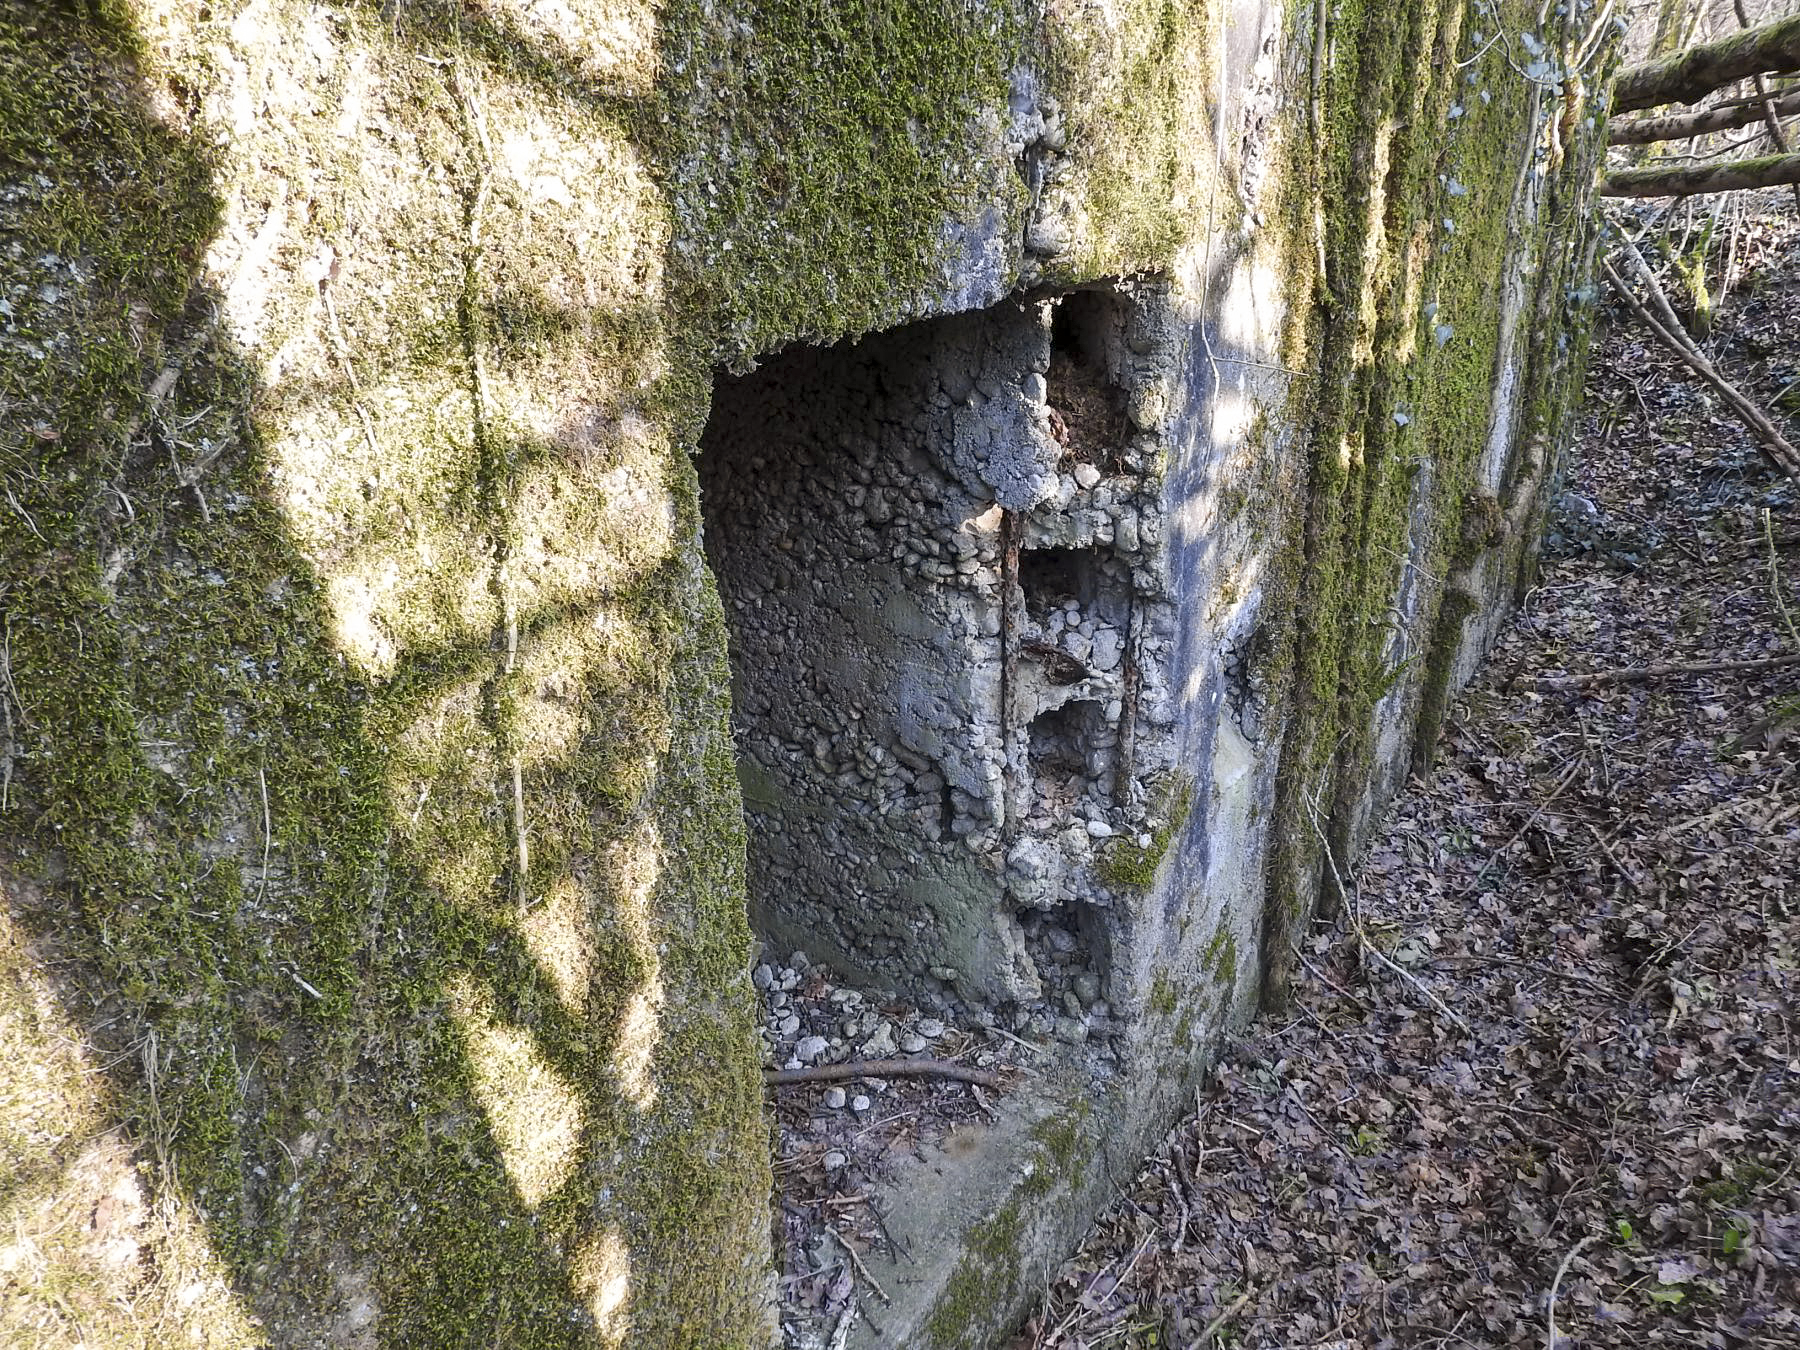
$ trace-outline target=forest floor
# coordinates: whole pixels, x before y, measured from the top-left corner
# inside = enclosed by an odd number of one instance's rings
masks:
[[[1800,1346],[1800,665],[1548,690],[1540,679],[1654,664],[1755,660],[1800,653],[1800,493],[1770,469],[1714,396],[1620,315],[1593,349],[1584,417],[1536,587],[1448,722],[1431,780],[1408,785],[1352,883],[1351,915],[1306,936],[1288,1015],[1260,1021],[1228,1049],[1195,1104],[1061,1272],[1014,1350],[1223,1345],[1315,1347]],[[1759,403],[1792,409],[1800,389],[1800,234],[1791,215],[1746,227],[1736,244],[1747,279],[1721,311],[1710,351]]]

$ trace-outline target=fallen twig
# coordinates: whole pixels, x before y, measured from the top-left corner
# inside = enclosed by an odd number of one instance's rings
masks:
[[[1333,981],[1307,959],[1297,946],[1293,952],[1299,963],[1326,987],[1352,1003],[1366,1015],[1372,1013],[1372,1009],[1347,989]]]
[[[1782,582],[1772,526],[1771,512],[1766,506],[1762,512],[1763,533],[1767,548],[1767,562],[1771,600],[1788,633],[1795,650],[1800,653],[1800,632],[1784,599]]]
[[[1049,1331],[1048,1336],[1035,1343],[1039,1350],[1054,1350],[1060,1338],[1084,1309],[1083,1303],[1078,1299],[1065,1316]],[[1123,1287],[1139,1260],[1152,1245],[1154,1238],[1149,1236],[1137,1249],[1129,1262],[1113,1284],[1115,1290]],[[1089,1288],[1098,1283],[1099,1275],[1090,1282]]]
[[[869,1285],[877,1296],[886,1304],[891,1305],[892,1301],[880,1284],[869,1271],[852,1245],[836,1230],[826,1224],[826,1231],[830,1232],[849,1257],[855,1269]]]
[[[844,1350],[848,1343],[848,1338],[858,1312],[856,1301],[852,1299],[842,1314],[834,1329],[830,1344],[830,1350]]]
[[[1204,1347],[1207,1341],[1219,1331],[1242,1310],[1251,1298],[1251,1293],[1247,1290],[1207,1325],[1194,1344],[1198,1347]]]
[[[1459,895],[1464,898],[1472,894],[1485,878],[1488,866],[1496,859],[1505,860],[1505,856],[1512,847],[1562,794],[1580,771],[1584,759],[1578,757],[1550,795],[1505,842],[1501,847],[1493,852],[1488,861],[1478,868],[1474,877]],[[1502,881],[1507,874],[1507,870],[1502,871]]]
[[[1041,1058],[1044,1053],[1043,1049],[1020,1037],[997,1026],[987,1025],[980,1028],[991,1036],[1002,1038],[1027,1051],[1035,1058]]]
[[[1735,672],[1753,672],[1777,669],[1800,663],[1800,652],[1777,657],[1753,660],[1669,664],[1622,668],[1566,677],[1540,677],[1532,681],[1529,687],[1541,692],[1569,691],[1609,684],[1640,682],[1683,675]]]
[[[1556,1329],[1555,1314],[1556,1304],[1561,1282],[1570,1264],[1577,1255],[1595,1240],[1594,1235],[1588,1235],[1577,1242],[1562,1259],[1555,1274],[1549,1295],[1547,1306],[1547,1335],[1546,1350],[1556,1350],[1558,1337]]]
[[[997,1089],[1004,1084],[1000,1074],[943,1060],[927,1058],[903,1058],[854,1061],[796,1069],[764,1070],[764,1083],[771,1086],[834,1081],[863,1077],[939,1077]]]
[[[1431,965],[1457,964],[1487,964],[1511,966],[1580,985],[1607,997],[1621,997],[1617,992],[1584,975],[1543,964],[1503,955],[1485,954],[1453,954],[1433,957]]]
[[[1360,886],[1353,881],[1348,884],[1339,868],[1330,844],[1319,823],[1317,809],[1311,811],[1314,830],[1318,836],[1327,862],[1342,894],[1350,895],[1352,902],[1348,915],[1353,933],[1364,950],[1417,991],[1435,1008],[1467,1034],[1473,1033],[1470,1024],[1417,978],[1381,951],[1368,937],[1360,919]]]
[[[1590,832],[1603,852],[1625,882],[1635,892],[1643,892],[1643,886],[1630,870],[1626,868],[1607,840],[1592,822],[1584,822]]]
[[[1620,298],[1659,342],[1718,392],[1752,431],[1767,456],[1790,477],[1800,479],[1800,454],[1782,435],[1765,413],[1728,381],[1710,361],[1706,359],[1677,326],[1673,331],[1649,311],[1620,276],[1610,259],[1601,259],[1601,265],[1609,283]],[[1659,294],[1652,275],[1645,269],[1649,285]]]

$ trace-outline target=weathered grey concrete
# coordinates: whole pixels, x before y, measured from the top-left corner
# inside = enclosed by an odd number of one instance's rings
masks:
[[[1533,555],[1531,529],[1580,342],[1557,337],[1559,279],[1581,275],[1585,230],[1565,214],[1545,228],[1553,169],[1535,137],[1551,110],[1536,90],[1508,117],[1490,199],[1469,203],[1447,151],[1436,204],[1405,240],[1385,238],[1382,164],[1364,160],[1369,257],[1394,249],[1397,272],[1376,274],[1323,340],[1342,344],[1346,381],[1458,354],[1455,322],[1493,334],[1472,356],[1479,382],[1456,395],[1397,377],[1345,426],[1313,425],[1283,343],[1297,305],[1275,199],[1288,106],[1306,87],[1276,10],[1245,4],[1226,27],[1213,126],[1220,182],[1196,209],[1195,242],[1155,273],[1042,286],[1029,279],[1080,249],[1055,188],[1057,153],[1041,144],[1027,165],[1038,208],[1025,230],[1021,289],[991,308],[953,313],[826,350],[788,349],[718,387],[700,462],[708,548],[732,629],[735,718],[750,829],[752,913],[777,948],[800,947],[864,981],[1021,1034],[1043,1048],[1037,1074],[1005,1098],[994,1126],[959,1133],[885,1190],[886,1225],[903,1249],[866,1257],[895,1303],[867,1310],[853,1340],[863,1346],[990,1345],[1191,1095],[1227,1028],[1254,1009],[1266,970],[1434,735],[1443,700],[1474,671]],[[1317,457],[1341,458],[1347,474],[1378,447],[1393,460],[1390,523],[1366,506],[1349,527],[1374,563],[1361,601],[1296,596],[1332,477]],[[1439,312],[1452,286],[1422,260],[1475,209],[1505,221],[1468,292],[1490,311]],[[1321,605],[1369,674],[1328,676],[1342,708],[1290,745],[1312,691],[1296,684]],[[1425,451],[1452,421],[1481,428],[1467,454]],[[1439,83],[1444,145],[1456,142],[1457,91]]]
[[[1172,615],[1160,496],[1147,478],[1164,463],[1174,340],[1165,316],[1165,286],[1145,282],[1026,297],[823,351],[792,348],[748,376],[720,381],[700,461],[708,550],[726,602],[735,661],[734,700],[758,918],[776,942],[808,947],[867,980],[1029,1010],[1075,1040],[1109,1017],[1104,998],[1122,890],[1106,879],[1116,836],[1145,849],[1170,812]]]

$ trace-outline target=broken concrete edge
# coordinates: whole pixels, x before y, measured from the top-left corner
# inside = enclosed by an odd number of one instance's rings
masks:
[[[1379,811],[1396,789],[1413,753],[1428,750],[1449,699],[1466,683],[1531,577],[1536,555],[1535,526],[1579,390],[1591,296],[1583,285],[1597,236],[1584,205],[1599,144],[1595,119],[1552,157],[1539,132],[1564,110],[1527,88],[1496,112],[1490,132],[1512,151],[1472,170],[1431,157],[1440,191],[1423,190],[1427,228],[1439,228],[1430,203],[1450,203],[1472,191],[1456,174],[1487,173],[1505,206],[1485,228],[1486,251],[1464,259],[1475,275],[1414,278],[1400,293],[1406,314],[1376,350],[1386,361],[1422,327],[1424,340],[1444,349],[1455,337],[1423,281],[1480,321],[1479,294],[1499,276],[1498,313],[1485,341],[1465,339],[1464,408],[1437,428],[1417,381],[1400,380],[1370,412],[1369,440],[1391,444],[1410,427],[1437,443],[1459,435],[1482,453],[1438,456],[1411,468],[1416,486],[1395,518],[1398,569],[1378,569],[1372,600],[1399,586],[1397,621],[1376,649],[1369,691],[1335,714],[1329,753],[1283,808],[1267,779],[1252,816],[1287,833],[1260,901],[1273,916],[1245,945],[1276,971],[1288,960],[1284,949],[1338,869],[1347,870]],[[932,1159],[947,1179],[919,1194],[910,1176],[894,1193],[904,1212],[978,1213],[963,1234],[962,1257],[945,1274],[943,1258],[901,1268],[919,1284],[880,1324],[899,1338],[884,1342],[872,1331],[861,1344],[984,1345],[1015,1325],[1108,1189],[1090,1194],[1076,1175],[1044,1194],[1042,1149],[1033,1127],[1078,1128],[1090,1157],[1117,1157],[1133,1168],[1182,1099],[1134,1112],[1129,1085],[1144,1082],[1129,1070],[1111,1091],[1070,1083],[1059,1114],[1053,1093],[1003,1108],[994,1146],[1013,1166],[1002,1181],[993,1180],[994,1156],[972,1166]],[[1197,996],[1191,967],[1188,980],[1157,970],[1149,1007],[1170,1012]],[[1168,1067],[1174,1081],[1191,1081],[1218,1050],[1215,1036]],[[1436,86],[1437,127],[1468,114],[1446,78]],[[943,1210],[945,1195],[977,1195],[980,1201]],[[1452,62],[1407,63],[1421,72],[1456,69]],[[1288,748],[1275,745],[1270,753],[1291,774]],[[1166,884],[1184,885],[1179,853]],[[1363,115],[1381,118],[1379,102]]]
[[[913,324],[828,350],[792,348],[717,390],[700,457],[708,556],[725,598],[734,662],[734,719],[751,834],[752,898],[757,926],[781,951],[797,945],[861,981],[984,1003],[1055,1004],[1080,984],[1083,1009],[1097,1004],[1116,938],[1107,914],[1146,887],[1190,802],[1171,764],[1180,703],[1171,683],[1176,627],[1164,547],[1161,477],[1167,454],[1159,413],[1173,390],[1174,350],[1155,278],[1068,292],[1041,292],[991,308]],[[1080,947],[1087,958],[1077,974],[1061,958]]]
[[[1016,1326],[1021,1311],[1042,1294],[1045,1279],[1077,1245],[1093,1214],[1112,1200],[1143,1163],[1142,1140],[1196,1102],[1195,1093],[1225,1027],[1246,1017],[1251,1007],[1253,972],[1247,971],[1214,988],[1218,998],[1207,1008],[1164,1006],[1144,1024],[1132,1068],[1115,1080],[1096,1079],[1079,1054],[1058,1047],[1000,1105],[992,1126],[964,1128],[909,1169],[905,1184],[882,1194],[884,1230],[893,1237],[894,1249],[866,1254],[862,1260],[889,1299],[884,1303],[867,1287],[860,1292],[863,1316],[852,1330],[851,1344],[868,1347],[923,1346],[976,1350],[993,1345]],[[1128,1081],[1157,1083],[1153,1094],[1125,1092]],[[946,1231],[960,1234],[956,1242],[944,1241]]]

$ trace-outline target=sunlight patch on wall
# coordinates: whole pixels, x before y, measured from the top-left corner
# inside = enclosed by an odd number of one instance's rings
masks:
[[[1431,239],[1435,218],[1425,218],[1414,223],[1406,248],[1402,294],[1399,303],[1399,313],[1418,316],[1423,306],[1422,287],[1427,265],[1431,255]],[[1408,365],[1416,354],[1420,325],[1415,322],[1400,325],[1395,347],[1395,361]]]
[[[1368,154],[1369,165],[1366,176],[1367,198],[1363,232],[1362,286],[1358,301],[1356,338],[1353,350],[1356,365],[1365,367],[1374,360],[1374,342],[1378,321],[1377,296],[1385,291],[1387,279],[1383,262],[1387,245],[1386,232],[1387,183],[1395,127],[1391,117],[1378,127]]]
[[[584,76],[602,82],[611,93],[648,92],[653,88],[659,67],[655,28],[656,6],[639,0],[518,0],[478,0],[470,9],[508,21],[538,38],[555,43]]]
[[[464,680],[422,701],[415,719],[393,740],[387,767],[387,795],[394,826],[430,880],[448,898],[468,906],[486,902],[505,847],[491,814],[493,786],[500,772],[491,734],[483,719],[483,681],[476,678]]]
[[[593,603],[596,598],[619,590],[666,559],[674,549],[675,515],[664,480],[664,450],[598,473],[568,459],[538,464],[522,475],[517,487],[518,532],[508,563],[508,583],[523,615],[555,606]]]
[[[448,985],[451,1006],[464,1043],[475,1095],[482,1105],[509,1177],[525,1206],[534,1210],[572,1177],[579,1161],[584,1115],[579,1093],[541,1056],[528,1029],[504,1025],[494,1017],[490,999],[471,978],[459,975]]]
[[[519,931],[538,968],[548,977],[564,1010],[574,1019],[584,1018],[594,966],[592,922],[586,891],[573,877],[563,876],[551,883],[539,900],[519,919]]]
[[[572,1274],[573,1286],[593,1317],[600,1344],[612,1350],[623,1345],[630,1330],[629,1305],[631,1290],[631,1261],[627,1247],[616,1231],[610,1229],[584,1239],[575,1255]]]
[[[614,1069],[624,1096],[639,1110],[648,1111],[656,1104],[657,1089],[652,1070],[654,1052],[660,1039],[661,1013],[665,999],[660,975],[652,975],[631,997],[620,1023],[618,1047],[614,1057]]]
[[[424,645],[446,645],[484,633],[494,606],[480,557],[462,540],[454,549],[434,550],[427,539],[417,538],[404,545],[392,541],[351,560],[329,578],[326,587],[336,642],[343,653],[366,677],[383,678],[395,672],[403,649]]]
[[[42,963],[9,913],[12,897],[0,896],[0,1180],[0,1336],[7,1344],[141,1346],[148,1326],[170,1341],[224,1350],[267,1344],[232,1290],[228,1272],[213,1249],[205,1219],[174,1188],[149,1184],[158,1171],[150,1148],[124,1130],[106,1072],[83,1026],[66,1014]]]
[[[1218,332],[1226,350],[1233,356],[1272,350],[1285,309],[1281,300],[1282,273],[1266,259],[1257,258],[1233,269],[1227,282],[1227,288],[1219,309]]]
[[[647,970],[644,979],[630,997],[620,1025],[612,1066],[621,1092],[638,1110],[649,1110],[658,1098],[652,1063],[661,1033],[661,1013],[665,1000],[659,957],[652,924],[651,904],[662,868],[662,843],[655,823],[649,820],[611,850],[618,900],[618,918],[625,937]]]

